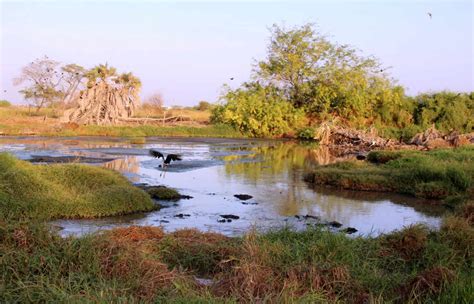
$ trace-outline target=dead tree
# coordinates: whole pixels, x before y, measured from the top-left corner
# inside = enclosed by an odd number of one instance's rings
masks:
[[[139,80],[130,73],[123,74],[116,76],[114,68],[110,68],[106,65],[101,65],[88,72],[86,76],[89,80],[87,85],[87,89],[82,91],[77,98],[77,107],[65,111],[62,121],[68,123],[106,125],[110,125],[118,123],[120,119],[128,118],[132,117],[140,102],[138,94],[141,85]]]

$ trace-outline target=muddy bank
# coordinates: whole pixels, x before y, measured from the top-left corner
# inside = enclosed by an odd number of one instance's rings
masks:
[[[32,155],[28,161],[34,163],[80,163],[95,164],[104,163],[116,160],[116,158],[99,158],[80,156],[48,156]]]

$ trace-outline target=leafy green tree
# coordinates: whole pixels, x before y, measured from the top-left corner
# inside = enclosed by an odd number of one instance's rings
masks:
[[[347,45],[341,45],[331,42],[324,36],[317,32],[312,24],[307,24],[301,27],[288,29],[275,25],[271,29],[271,38],[266,59],[258,63],[255,69],[255,78],[262,83],[274,85],[282,90],[283,96],[297,108],[302,108],[311,116],[324,119],[330,114],[339,116],[348,120],[371,117],[375,109],[386,107],[383,103],[394,104],[401,104],[403,96],[403,91],[396,88],[384,72],[380,64],[375,58],[361,56],[357,50]]]
[[[320,121],[337,118],[343,123],[353,126],[364,126],[374,124],[382,124],[403,127],[412,123],[413,106],[409,103],[401,86],[397,86],[381,66],[377,59],[360,55],[358,51],[352,47],[331,42],[324,36],[317,32],[312,24],[288,29],[275,25],[271,29],[271,36],[266,58],[255,65],[253,72],[253,80],[234,91],[228,90],[222,97],[226,104],[214,110],[215,117],[240,129],[246,130],[253,134],[262,133],[274,135],[295,125],[295,121],[284,121],[293,115],[281,115],[282,119],[276,121],[283,127],[270,130],[260,129],[256,125],[262,121],[267,121],[274,112],[280,113],[284,107],[286,113],[304,112],[311,121]],[[254,119],[257,113],[258,118]]]

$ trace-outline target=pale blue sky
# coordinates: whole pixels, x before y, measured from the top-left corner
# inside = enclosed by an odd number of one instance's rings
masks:
[[[1,1],[0,99],[5,98],[14,102],[23,102],[17,88],[12,85],[12,78],[19,75],[22,66],[43,55],[65,63],[76,63],[87,67],[106,62],[117,67],[119,71],[131,71],[143,80],[142,97],[158,91],[162,92],[167,104],[194,105],[200,100],[216,101],[224,82],[236,86],[249,79],[253,60],[264,58],[269,35],[267,28],[275,23],[291,26],[312,22],[317,24],[321,32],[328,34],[337,42],[350,44],[368,55],[376,55],[385,66],[392,66],[391,75],[409,89],[410,94],[426,91],[444,90],[467,91],[474,90],[473,67],[473,1],[420,1],[410,0],[388,1],[212,1],[61,1]],[[434,15],[431,20],[426,12]]]

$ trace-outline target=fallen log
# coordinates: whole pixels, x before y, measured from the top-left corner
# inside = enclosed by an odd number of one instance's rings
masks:
[[[185,121],[189,121],[193,120],[190,117],[186,116],[172,116],[174,117],[160,118],[128,118],[122,117],[116,119],[120,122],[124,122],[133,123],[145,124],[152,123],[150,124],[157,123],[161,123],[159,124],[165,123],[178,122]]]

